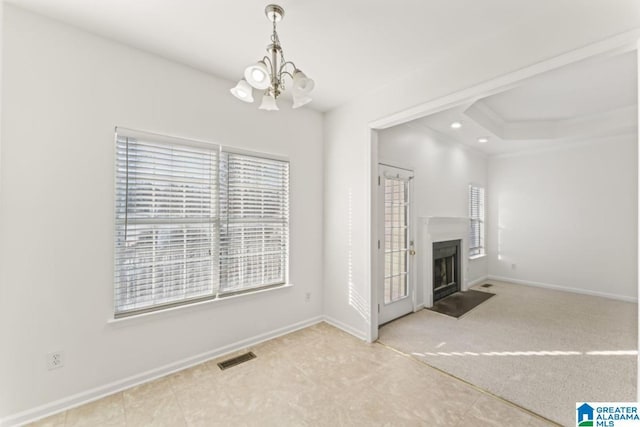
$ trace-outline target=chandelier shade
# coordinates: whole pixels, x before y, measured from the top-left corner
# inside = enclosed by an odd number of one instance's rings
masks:
[[[253,102],[252,88],[263,91],[263,97],[259,109],[270,111],[279,110],[276,100],[285,90],[285,78],[290,78],[293,98],[293,108],[298,108],[311,102],[309,95],[315,85],[314,81],[306,76],[293,62],[285,60],[283,51],[276,28],[276,23],[281,21],[284,16],[284,9],[280,6],[271,3],[265,9],[266,17],[272,22],[273,30],[271,37],[271,42],[267,47],[268,54],[254,64],[247,67],[244,72],[244,79],[241,79],[235,87],[231,89],[231,93],[239,99],[245,102]]]
[[[240,100],[251,104],[254,100],[253,95],[253,90],[249,83],[243,79],[238,82],[238,84],[233,88],[229,90],[234,96]]]
[[[305,94],[309,94],[313,90],[314,86],[314,81],[306,76],[301,70],[295,70],[293,76],[293,85],[292,89],[294,93]]]
[[[250,85],[256,89],[260,90],[264,90],[268,88],[271,84],[269,77],[269,71],[265,62],[263,61],[259,61],[255,64],[251,65],[246,68],[244,73],[245,79]]]
[[[275,98],[269,93],[265,93],[265,94],[262,99],[261,105],[260,105],[259,109],[269,111],[278,111],[279,109],[276,102]]]

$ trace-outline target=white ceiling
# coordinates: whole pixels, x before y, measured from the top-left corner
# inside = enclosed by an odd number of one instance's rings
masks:
[[[411,127],[425,128],[489,154],[501,154],[556,147],[560,144],[573,143],[587,138],[612,136],[637,132],[637,67],[636,50],[625,53],[578,62],[524,81],[518,86],[497,94],[478,100],[470,105],[463,105],[408,123]],[[449,126],[454,120],[463,123],[462,128],[455,130]],[[480,137],[489,137],[489,143],[481,144],[476,140]]]
[[[514,89],[486,98],[483,103],[506,121],[557,120],[599,113],[634,104],[637,96],[636,85],[637,75],[636,71],[637,65],[635,55],[631,53],[601,60],[575,63],[539,77]]]
[[[344,103],[362,93],[419,70],[425,70],[427,79],[429,65],[448,55],[463,54],[471,45],[490,50],[492,44],[481,42],[499,39],[517,43],[511,35],[523,27],[545,39],[554,34],[566,34],[568,23],[580,19],[588,23],[615,22],[617,28],[636,26],[640,15],[640,1],[631,0],[608,0],[448,0],[444,1],[410,0],[277,0],[285,9],[286,15],[278,28],[286,57],[294,62],[316,81],[313,108],[325,111]],[[54,18],[89,31],[162,56],[230,80],[237,80],[246,66],[262,57],[270,35],[270,25],[263,12],[268,0],[7,0],[7,2]]]

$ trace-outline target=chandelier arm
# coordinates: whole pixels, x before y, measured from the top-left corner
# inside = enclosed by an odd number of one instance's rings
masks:
[[[293,79],[293,75],[289,72],[285,70],[281,71],[280,74],[282,76],[286,76],[284,75],[291,77],[289,78]]]
[[[296,64],[291,61],[286,61],[282,63],[281,68],[282,69],[284,69],[285,66],[289,65],[293,67],[294,71],[297,70]]]
[[[287,65],[291,65],[293,67],[293,71],[297,70],[298,69],[295,64],[291,61],[283,61],[280,67],[279,73],[282,74],[285,72],[288,74],[292,77],[291,73],[287,72],[285,69],[285,68]]]
[[[265,61],[269,67],[269,68],[273,68],[271,60],[269,57],[265,55],[262,59],[262,61]]]

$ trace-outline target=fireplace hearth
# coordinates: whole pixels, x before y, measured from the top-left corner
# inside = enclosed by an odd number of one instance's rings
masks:
[[[460,291],[460,254],[461,240],[450,240],[452,241],[436,242],[433,243],[433,303],[456,292]]]

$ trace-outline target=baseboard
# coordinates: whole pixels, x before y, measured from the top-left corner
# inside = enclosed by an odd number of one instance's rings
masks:
[[[425,304],[423,302],[422,304],[418,304],[414,309],[413,312],[416,312],[425,308]]]
[[[0,427],[6,427],[23,425],[78,406],[94,401],[112,394],[162,377],[193,366],[260,343],[310,326],[326,320],[323,316],[317,316],[300,322],[243,340],[191,357],[117,381],[76,394],[53,402],[0,419]],[[333,325],[342,329],[344,327]]]
[[[489,278],[489,276],[483,276],[479,278],[472,281],[468,282],[468,288],[470,288],[477,285],[482,283],[488,280]],[[493,280],[497,280],[499,279],[495,279]]]
[[[494,280],[529,286],[549,289],[587,295],[601,297],[616,300],[635,303],[639,302],[637,298],[602,292],[569,287],[539,282],[511,278],[499,276],[489,275],[486,280]]]
[[[331,317],[327,316],[324,316],[324,321],[329,324],[351,335],[355,336],[355,337],[364,341],[367,341],[367,334]]]

